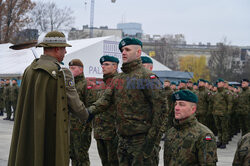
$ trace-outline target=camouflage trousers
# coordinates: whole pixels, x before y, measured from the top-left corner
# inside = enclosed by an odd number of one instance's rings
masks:
[[[84,129],[71,129],[70,134],[70,157],[72,161],[72,166],[89,166],[90,164],[89,156],[88,151],[90,147],[91,141],[91,135],[92,129],[91,127],[87,127]]]
[[[102,163],[103,166],[117,166],[119,165],[118,160],[117,152],[118,140],[117,136],[111,140],[96,139],[97,143],[98,152],[101,159]]]
[[[122,137],[119,136],[118,147],[118,152],[119,166],[151,166],[153,165],[153,161],[152,157],[150,157],[146,158],[143,154],[142,150],[141,150],[145,142],[145,134],[141,134],[136,136]]]
[[[229,137],[228,132],[229,128],[228,127],[228,117],[226,116],[222,116],[214,115],[214,118],[216,126],[218,133],[218,138],[219,142],[223,143],[221,144],[226,144],[228,140]]]
[[[246,114],[240,114],[238,115],[240,124],[240,128],[242,131],[242,136],[248,133],[249,131],[250,133],[250,113]]]
[[[10,119],[11,117],[11,113],[12,115],[11,110],[11,102],[10,101],[6,101],[5,104],[6,111],[7,115],[7,118]]]
[[[217,135],[217,131],[214,119],[213,115],[210,113],[208,113],[206,117],[206,120],[205,125],[216,135]]]

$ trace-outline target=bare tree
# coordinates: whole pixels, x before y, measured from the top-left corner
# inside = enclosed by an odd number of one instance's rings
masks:
[[[42,32],[44,32],[63,29],[69,30],[73,24],[74,22],[74,18],[72,15],[73,11],[70,8],[66,7],[62,9],[58,8],[55,3],[51,2],[45,3],[40,1],[39,3],[38,1],[36,7],[32,10],[31,15],[32,21],[30,25],[35,25],[35,28],[37,28]]]
[[[224,39],[224,43],[219,43],[216,50],[212,51],[211,52],[211,56],[209,59],[208,64],[209,70],[210,68],[211,80],[213,80],[214,81],[219,78],[223,78],[226,80],[236,80],[237,78],[237,70],[232,64],[233,59],[237,56],[239,55],[239,48],[231,46],[226,44],[226,39]]]
[[[14,34],[24,27],[28,20],[29,19],[27,13],[34,7],[34,3],[31,2],[31,0],[7,0],[3,1],[1,0],[0,3],[0,25],[1,33],[0,38],[2,42],[9,42],[13,40],[13,36],[16,35]]]
[[[4,5],[3,0],[0,0],[0,44],[2,41],[2,35],[3,23],[2,25],[3,19],[3,15],[4,13],[3,12],[5,3]]]
[[[178,61],[178,57],[175,50],[175,46],[177,45],[181,45],[186,43],[185,38],[183,34],[178,34],[174,35],[164,35],[164,37],[159,41],[155,41],[155,49],[156,55],[154,58],[170,68],[170,69],[174,70],[178,70],[179,68]]]
[[[33,8],[34,4],[29,0],[6,0],[5,3],[5,8],[4,12],[5,16],[4,21],[4,27],[3,32],[4,30],[4,42],[9,42],[11,39],[15,34],[15,32],[17,32],[23,27],[24,27],[28,19],[27,12]]]

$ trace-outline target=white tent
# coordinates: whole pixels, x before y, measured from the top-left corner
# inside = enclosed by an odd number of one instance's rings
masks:
[[[101,67],[99,61],[100,57],[104,55],[109,55],[117,57],[122,63],[121,54],[118,48],[118,44],[121,39],[113,36],[105,37],[78,40],[68,41],[72,46],[67,48],[67,53],[63,61],[67,67],[69,62],[73,59],[81,59],[84,65],[84,72],[86,77],[93,77],[102,78],[102,72]],[[0,44],[0,77],[12,77],[21,76],[27,66],[34,60],[34,56],[31,49],[15,50],[8,49],[11,44]],[[170,71],[170,69],[165,66],[157,61],[153,59],[154,66],[153,70],[162,71]],[[43,52],[42,48],[32,48],[40,56]]]

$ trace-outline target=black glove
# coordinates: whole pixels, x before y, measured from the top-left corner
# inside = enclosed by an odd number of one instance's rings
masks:
[[[146,158],[150,157],[153,151],[155,145],[155,141],[151,140],[150,140],[147,138],[146,137],[145,142],[142,149],[143,154],[145,158]]]
[[[94,117],[94,115],[87,109],[89,115],[87,120],[86,123],[87,123],[91,122]]]

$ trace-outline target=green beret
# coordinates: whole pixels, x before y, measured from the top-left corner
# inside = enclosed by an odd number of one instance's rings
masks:
[[[113,56],[105,55],[101,57],[100,60],[100,64],[104,64],[102,63],[108,61],[110,62],[114,62],[118,64],[119,64],[119,59]]]
[[[200,79],[199,78],[198,83],[200,82],[204,82],[205,84],[206,80],[202,79]]]
[[[195,83],[192,85],[199,86],[197,85],[199,84]]]
[[[15,78],[11,79],[17,81],[17,79]]]
[[[244,82],[248,82],[249,84],[249,80],[247,79],[243,79],[242,78],[241,83]]]
[[[50,31],[52,32],[48,32],[45,36],[42,42],[37,44],[36,47],[72,47],[71,45],[66,42],[66,38],[64,34],[64,33],[57,31]]]
[[[149,63],[153,64],[153,63],[152,59],[146,56],[141,56],[142,63]]]
[[[187,81],[185,80],[181,80],[180,83],[187,83]]]
[[[219,83],[220,82],[224,82],[224,80],[220,78],[219,79],[218,78],[216,82]]]
[[[142,43],[139,39],[126,37],[127,38],[122,39],[119,44],[119,49],[122,53],[122,49],[121,51],[122,47],[129,45],[140,45],[142,48]]]
[[[172,99],[175,103],[176,100],[181,100],[190,102],[195,103],[199,102],[198,101],[198,98],[196,94],[195,94],[189,90],[181,90],[176,92],[172,95]]]
[[[176,82],[171,82],[171,85],[177,85]]]

